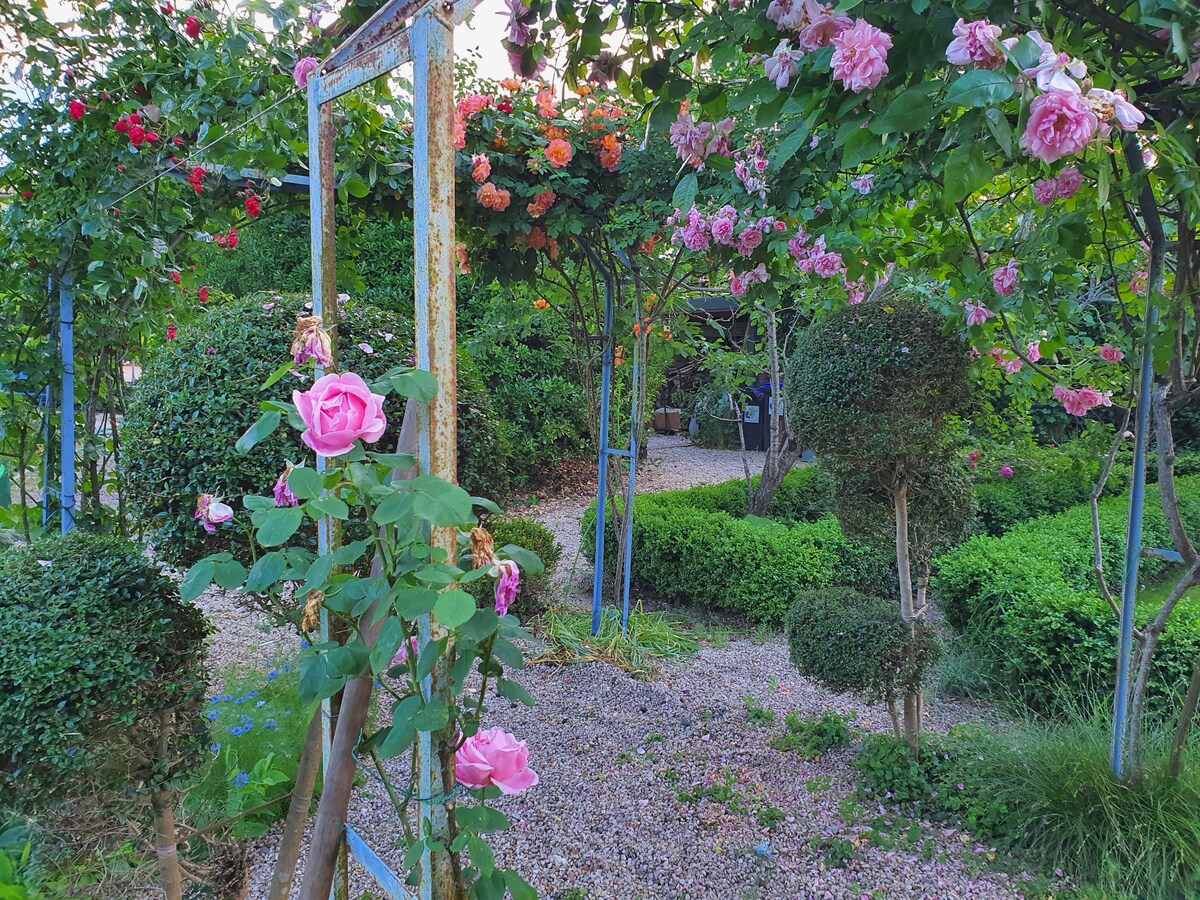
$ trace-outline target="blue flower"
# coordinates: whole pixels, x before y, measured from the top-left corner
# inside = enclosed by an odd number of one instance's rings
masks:
[[[235,705],[239,705],[243,703],[245,700],[244,696],[243,698],[238,698],[233,701]]]
[[[240,726],[233,726],[230,732],[232,736],[239,736],[245,733],[250,730],[248,727]]]
[[[306,640],[302,639],[300,642],[300,648],[304,649],[308,648],[311,644]]]
[[[769,859],[773,858],[773,851],[769,843],[765,840],[754,846],[754,852],[758,855]]]
[[[265,705],[267,701],[263,700],[260,700],[256,702],[255,706],[256,708],[260,708]]]
[[[215,753],[219,751],[222,745],[218,742],[214,742],[214,743],[210,745],[210,751]]]
[[[268,719],[264,724],[263,728],[274,728],[278,726],[274,719]]]
[[[215,721],[219,716],[219,711],[213,710],[205,714],[205,718],[211,721]]]
[[[250,690],[244,695],[246,699],[250,699],[254,697],[258,696],[259,692],[255,690]]]
[[[249,777],[248,773],[241,771],[236,774],[233,780],[234,787],[245,787],[249,782]]]
[[[279,673],[277,670],[271,670],[267,675],[267,680],[272,681],[278,677]]]
[[[215,704],[221,702],[221,695],[217,695],[213,697],[209,700],[210,705]]]
[[[290,663],[289,664],[285,664],[281,667],[283,672],[285,672],[290,671],[292,667]]]

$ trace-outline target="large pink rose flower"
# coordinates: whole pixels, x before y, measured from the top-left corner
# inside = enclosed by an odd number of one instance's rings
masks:
[[[893,43],[889,36],[863,19],[859,19],[831,40],[835,49],[831,61],[833,75],[842,81],[846,89],[856,92],[874,88],[888,72],[887,53]]]
[[[297,86],[302,89],[306,88],[309,75],[314,71],[319,68],[320,62],[316,58],[310,57],[304,57],[298,60],[293,70],[293,79]]]
[[[991,68],[1003,63],[1004,57],[999,44],[1001,28],[992,24],[986,19],[968,23],[960,17],[953,29],[955,38],[946,49],[947,60],[954,65],[963,66],[973,63],[986,68]]]
[[[515,737],[497,726],[480,732],[466,739],[456,754],[455,760],[457,781],[470,788],[498,787],[503,794],[517,794],[538,783],[538,775],[528,767],[528,749],[524,741],[517,741]]]
[[[1083,150],[1095,136],[1099,123],[1097,118],[1080,94],[1059,90],[1052,90],[1039,96],[1032,102],[1026,129],[1021,138],[1021,145],[1033,156],[1047,163],[1052,163],[1063,157]]]
[[[293,401],[306,426],[301,436],[306,445],[322,456],[333,457],[348,453],[358,438],[369,444],[379,439],[386,428],[386,419],[382,410],[383,396],[372,393],[361,377],[353,373],[323,375],[307,392],[293,391]]]

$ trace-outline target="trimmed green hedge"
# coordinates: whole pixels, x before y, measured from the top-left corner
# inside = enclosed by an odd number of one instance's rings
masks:
[[[745,482],[741,480],[683,490],[641,495],[635,498],[631,573],[638,584],[656,593],[701,605],[738,611],[753,620],[779,623],[796,598],[808,589],[844,584],[872,594],[890,593],[895,580],[893,558],[851,543],[842,533],[835,518],[828,513],[832,497],[829,476],[814,466],[789,472],[769,511],[774,521],[743,518],[746,506]],[[594,539],[594,507],[585,514],[585,542]],[[610,530],[609,551],[615,555],[615,538]]]
[[[1092,536],[1089,507],[1085,503],[1058,514],[1018,524],[1002,536],[977,536],[937,559],[934,595],[950,625],[970,634],[992,653],[997,681],[1014,689],[1035,706],[1045,706],[1064,688],[1100,687],[1112,684],[1118,621],[1097,590],[1092,564]],[[1184,601],[1177,607],[1160,642],[1149,691],[1158,696],[1181,690],[1200,651],[1200,603]],[[1101,535],[1109,584],[1121,585],[1127,509],[1126,497],[1110,497],[1100,502]],[[1145,510],[1144,539],[1147,546],[1170,547],[1170,539],[1161,510],[1152,492]],[[1191,529],[1200,524],[1200,476],[1190,476],[1177,481],[1183,516]],[[1165,571],[1166,563],[1144,558],[1140,570],[1146,581]],[[1138,622],[1144,622],[1156,611],[1157,603],[1138,604]]]

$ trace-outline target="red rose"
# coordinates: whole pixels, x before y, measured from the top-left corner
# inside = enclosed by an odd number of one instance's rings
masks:
[[[129,129],[129,122],[124,118],[120,118],[114,125],[114,130],[120,133],[127,133]]]
[[[68,111],[71,118],[77,121],[77,120],[81,119],[85,112],[85,106],[81,101],[77,100],[71,100],[68,105]]]
[[[174,6],[170,3],[166,3],[160,7],[160,11],[165,15],[171,15],[174,11]]]
[[[20,193],[20,198],[27,200],[33,196],[32,191],[26,190]]]
[[[124,164],[119,164],[118,163],[117,168],[119,172],[124,172],[126,168]]]
[[[198,18],[194,16],[188,16],[185,22],[185,31],[188,36],[193,39],[198,39],[201,34],[202,27]]]
[[[141,118],[139,114],[134,111],[127,116],[128,124],[132,126],[135,125],[139,125],[141,122]],[[136,87],[135,90],[136,93]]]
[[[183,138],[179,137],[175,137],[172,141],[173,145],[177,147],[183,146],[185,142],[184,142]]]
[[[246,197],[244,205],[247,213],[251,218],[255,218],[260,214],[261,208],[261,201],[256,195],[251,195]]]
[[[173,271],[169,273],[170,280],[178,286],[181,282],[181,278],[180,273],[176,271]]]
[[[198,298],[201,303],[205,303],[209,297],[210,287],[206,285],[201,287],[198,292]]]
[[[150,131],[145,134],[146,140],[151,143],[157,142],[159,140],[159,136],[156,132]]]
[[[131,145],[138,148],[146,139],[146,134],[143,128],[139,125],[130,125],[128,134]]]

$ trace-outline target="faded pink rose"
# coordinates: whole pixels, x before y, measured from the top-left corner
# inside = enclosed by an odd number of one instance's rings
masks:
[[[1052,163],[1065,156],[1080,152],[1089,144],[1095,135],[1099,124],[1097,118],[1088,105],[1077,93],[1061,90],[1053,90],[1036,97],[1031,105],[1026,129],[1021,138],[1021,145],[1033,156],[1047,163]]]
[[[273,494],[276,507],[293,507],[299,505],[299,501],[288,485],[288,479],[294,467],[289,462],[279,476],[273,488]]]
[[[967,301],[962,304],[966,312],[966,322],[968,326],[982,325],[989,319],[995,316],[995,313],[983,306],[975,304],[970,301]]]
[[[813,265],[813,272],[823,278],[829,278],[846,271],[842,257],[837,252],[824,252],[815,258]]]
[[[741,274],[730,272],[731,278],[729,290],[732,296],[739,297],[744,296],[747,292],[747,285]]]
[[[1004,465],[999,468],[999,474],[1006,478],[1012,478],[1014,474],[1013,469],[1008,465]]]
[[[1009,262],[995,271],[993,275],[993,287],[999,295],[1006,297],[1013,294],[1019,281],[1019,265],[1014,258],[1010,258]]]
[[[792,50],[790,41],[785,39],[779,43],[775,51],[764,63],[764,73],[767,78],[775,83],[777,90],[784,90],[788,85],[792,77],[796,74],[798,61],[802,54],[798,51]]]
[[[520,591],[520,571],[518,566],[513,560],[498,560],[495,566],[497,573],[497,582],[495,588],[495,612],[500,616],[504,616]]]
[[[743,256],[750,256],[757,247],[761,245],[762,239],[762,234],[756,227],[747,227],[741,233],[738,238],[737,247],[737,252]]]
[[[986,19],[968,23],[960,17],[952,30],[956,38],[948,45],[946,52],[947,59],[952,65],[963,66],[973,63],[988,68],[1003,62],[1004,57],[999,44],[1001,28],[992,24]]]
[[[298,60],[293,70],[293,78],[297,86],[302,89],[306,88],[309,75],[314,71],[319,68],[320,62],[316,58],[310,57],[304,57]]]
[[[833,76],[841,80],[846,89],[856,92],[874,88],[888,72],[887,53],[894,43],[888,35],[865,20],[859,19],[831,40],[835,49],[831,61]]]
[[[369,444],[379,439],[385,431],[387,423],[382,408],[384,396],[373,394],[361,377],[353,373],[325,374],[306,392],[293,391],[293,401],[307,428],[301,436],[304,443],[319,455],[333,457],[348,453],[359,438]]]
[[[201,494],[198,498],[194,518],[199,521],[201,525],[208,534],[216,532],[215,525],[231,520],[234,515],[233,509],[210,494]]]
[[[1110,401],[1095,388],[1085,387],[1074,389],[1058,386],[1053,389],[1053,394],[1063,405],[1066,412],[1070,415],[1083,417],[1093,408],[1100,405],[1109,405]]]
[[[1148,271],[1142,269],[1134,272],[1129,284],[1129,287],[1132,293],[1140,295],[1146,292],[1149,275]]]
[[[455,769],[457,781],[470,788],[483,788],[495,785],[505,795],[517,794],[537,784],[539,776],[528,767],[528,749],[524,741],[517,741],[515,736],[496,727],[478,732],[465,740],[455,755]]]
[[[1105,361],[1114,363],[1121,361],[1126,357],[1122,350],[1110,344],[1106,344],[1101,347],[1099,356]]]
[[[407,641],[402,642],[392,659],[389,666],[403,665],[406,664],[410,656],[416,657],[418,652],[418,637],[414,635]]]
[[[1070,199],[1079,190],[1083,182],[1083,176],[1075,166],[1065,166],[1055,180],[1056,192],[1057,197],[1061,199]]]
[[[1031,363],[1036,363],[1041,359],[1040,344],[1038,341],[1033,341],[1028,344],[1026,351],[1026,356]]]
[[[722,245],[731,246],[733,242],[734,220],[730,218],[722,216],[718,216],[712,220],[711,229],[712,239],[717,243]]]
[[[802,50],[814,51],[829,45],[835,38],[854,24],[853,20],[844,12],[835,12],[831,5],[821,6],[815,14],[810,10],[811,21],[799,35],[799,45]],[[816,6],[815,1],[811,5]]]
[[[1035,183],[1034,193],[1036,202],[1042,206],[1047,206],[1052,204],[1058,197],[1057,191],[1058,185],[1056,179],[1042,179]]]

